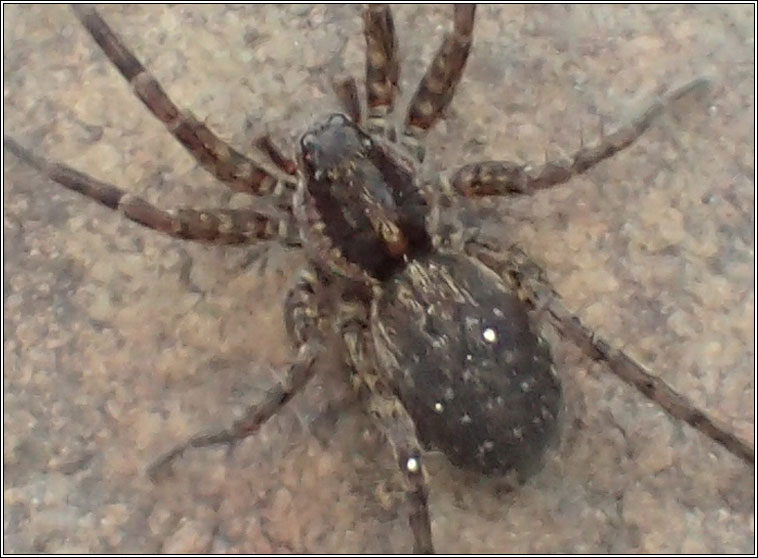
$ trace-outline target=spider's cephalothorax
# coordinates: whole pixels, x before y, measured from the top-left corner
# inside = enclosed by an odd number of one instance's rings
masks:
[[[670,103],[704,83],[698,79],[653,102],[644,112],[594,145],[582,146],[570,159],[533,166],[501,161],[473,162],[443,176],[425,177],[422,189],[414,166],[424,160],[423,140],[452,100],[470,52],[473,37],[474,5],[455,6],[452,31],[445,37],[410,102],[400,135],[388,123],[394,108],[400,73],[397,38],[389,6],[368,5],[363,16],[367,51],[365,80],[367,109],[363,119],[355,80],[340,81],[335,88],[347,115],[333,114],[302,136],[296,163],[285,158],[266,136],[255,142],[259,158],[245,156],[215,136],[206,125],[175,105],[157,82],[91,6],[74,6],[78,18],[149,109],[200,164],[231,189],[271,200],[270,209],[182,209],[166,211],[120,188],[34,154],[6,136],[4,146],[56,182],[126,216],[141,225],[178,238],[221,244],[248,244],[273,240],[305,250],[310,265],[296,279],[285,300],[285,323],[298,353],[283,380],[229,428],[195,436],[158,460],[150,470],[155,476],[188,448],[235,442],[253,433],[295,395],[313,375],[328,338],[337,335],[342,359],[365,396],[366,406],[390,444],[404,479],[416,552],[434,551],[421,445],[438,448],[457,466],[485,473],[527,472],[555,433],[561,398],[561,386],[552,368],[550,352],[538,331],[541,316],[593,358],[606,360],[611,370],[676,418],[687,422],[748,463],[754,463],[754,449],[724,424],[706,414],[639,363],[593,333],[563,306],[537,265],[515,246],[493,250],[474,237],[454,249],[444,249],[434,224],[439,214],[432,200],[532,194],[563,183],[631,145]]]
[[[330,266],[351,278],[384,280],[402,268],[409,259],[430,252],[433,246],[425,224],[429,212],[427,202],[416,185],[412,166],[397,157],[380,141],[373,138],[342,114],[335,114],[302,135],[300,143],[303,177],[296,198],[295,212],[309,244],[322,247],[316,257],[329,259]]]

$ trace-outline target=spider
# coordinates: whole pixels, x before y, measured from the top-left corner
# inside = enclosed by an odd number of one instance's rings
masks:
[[[332,115],[302,135],[297,163],[286,159],[265,136],[256,143],[273,164],[254,162],[222,143],[201,122],[175,108],[160,88],[91,8],[76,8],[79,18],[146,104],[209,171],[232,188],[270,198],[280,211],[271,214],[252,210],[163,212],[136,196],[35,155],[7,137],[5,143],[10,150],[64,186],[76,190],[146,226],[182,238],[228,244],[277,239],[290,246],[303,246],[311,262],[287,297],[285,312],[288,332],[298,348],[298,356],[281,385],[230,429],[193,438],[158,461],[152,471],[163,468],[188,447],[235,441],[251,434],[307,382],[327,341],[336,334],[344,352],[345,365],[394,450],[399,468],[406,478],[416,551],[432,551],[420,442],[443,450],[455,464],[488,474],[529,468],[550,439],[558,412],[560,389],[548,350],[534,329],[532,313],[545,316],[595,358],[607,359],[611,368],[676,417],[686,420],[749,462],[754,450],[643,369],[637,362],[598,338],[564,309],[536,266],[515,246],[499,253],[469,235],[457,240],[442,224],[439,206],[454,206],[456,196],[476,197],[528,193],[562,183],[631,144],[669,103],[701,83],[697,81],[669,94],[625,127],[603,138],[598,146],[582,148],[568,163],[556,162],[534,169],[503,162],[473,163],[439,178],[419,181],[417,168],[424,158],[423,140],[450,102],[471,48],[474,6],[455,8],[453,32],[446,38],[411,102],[400,138],[387,121],[395,102],[399,67],[393,22],[388,7],[367,7],[364,17],[367,52],[366,94],[369,113],[363,118],[354,81],[342,81],[337,88],[346,113]],[[505,406],[503,399],[512,396],[516,402]],[[502,369],[516,374],[510,380]]]

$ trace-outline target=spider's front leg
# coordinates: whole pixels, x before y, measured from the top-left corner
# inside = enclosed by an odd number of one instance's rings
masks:
[[[487,248],[475,242],[467,244],[467,251],[502,276],[511,287],[540,314],[546,315],[551,324],[563,335],[572,340],[580,349],[593,359],[606,361],[611,371],[621,379],[638,390],[646,397],[658,405],[673,417],[686,422],[727,449],[727,450],[749,464],[754,464],[754,447],[731,431],[727,425],[703,411],[683,395],[678,393],[660,378],[652,374],[645,366],[623,351],[595,334],[564,306],[538,266],[518,247],[512,246],[503,253]]]
[[[416,157],[419,161],[423,161],[426,153],[422,143],[428,132],[441,117],[452,100],[457,86],[460,81],[470,52],[473,39],[475,4],[461,4],[454,7],[453,30],[446,36],[435,55],[410,102],[405,120],[402,142]]]
[[[335,81],[334,90],[345,112],[355,124],[363,124],[370,134],[382,137],[387,136],[391,141],[395,141],[394,127],[388,123],[388,118],[392,113],[398,89],[399,73],[398,43],[390,7],[382,4],[372,4],[365,7],[363,12],[364,36],[366,43],[365,78],[365,92],[368,111],[366,121],[362,122],[359,94],[355,79],[351,77]]]
[[[540,190],[563,184],[575,176],[584,172],[628,147],[637,140],[670,105],[691,93],[705,88],[709,83],[705,78],[698,78],[660,97],[637,116],[613,133],[601,137],[600,142],[596,145],[587,147],[583,146],[567,161],[548,161],[538,167],[506,161],[484,161],[465,165],[456,171],[444,187],[448,192],[472,198],[488,196],[502,196],[514,194],[530,195]]]
[[[279,412],[307,383],[315,373],[317,360],[324,350],[314,286],[317,277],[307,269],[300,276],[298,280],[288,294],[285,305],[285,320],[290,337],[298,348],[297,356],[287,371],[281,383],[269,389],[261,401],[249,407],[242,418],[233,423],[230,427],[194,436],[184,443],[177,446],[155,461],[148,469],[148,473],[151,478],[156,479],[169,469],[174,460],[181,456],[187,449],[205,447],[218,444],[232,445],[253,434],[269,419]]]
[[[386,118],[392,113],[398,88],[399,74],[398,43],[394,28],[394,24],[390,7],[386,5],[375,4],[366,6],[363,13],[364,35],[366,42],[366,75],[365,84],[368,109],[366,128],[371,134],[384,135],[387,131],[387,125]]]
[[[44,174],[53,181],[70,190],[78,193],[112,210],[121,212],[127,218],[145,227],[177,238],[215,244],[251,244],[258,240],[278,240],[287,246],[300,246],[299,235],[290,215],[275,211],[263,212],[252,208],[238,209],[224,209],[218,208],[204,209],[180,208],[166,211],[157,207],[140,197],[131,194],[115,185],[101,181],[65,165],[48,160],[24,147],[10,137],[4,137],[3,146],[18,158]]]
[[[161,121],[181,145],[209,172],[233,190],[261,196],[271,196],[284,207],[288,206],[296,182],[291,176],[277,172],[241,153],[220,139],[204,124],[189,112],[178,107],[171,99],[160,84],[92,6],[76,5],[71,7],[81,23],[112,63],[133,88],[135,94],[157,119]]]
[[[394,394],[385,377],[377,370],[378,363],[374,355],[373,343],[363,321],[354,320],[343,325],[343,336],[351,363],[370,392],[368,407],[369,411],[392,448],[396,463],[404,478],[404,489],[410,505],[409,523],[414,539],[414,553],[423,554],[434,553],[428,504],[428,487],[422,462],[422,451],[412,419],[400,401]]]

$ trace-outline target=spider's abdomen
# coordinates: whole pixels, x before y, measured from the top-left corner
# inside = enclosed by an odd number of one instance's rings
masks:
[[[415,422],[421,441],[445,453],[456,466],[489,474],[499,474],[514,469],[524,472],[541,454],[555,431],[561,396],[560,382],[553,372],[549,348],[534,331],[524,305],[493,272],[477,261],[462,255],[437,253],[414,260],[386,283],[383,295],[375,301],[372,313],[372,329],[380,365],[390,374],[399,397]]]

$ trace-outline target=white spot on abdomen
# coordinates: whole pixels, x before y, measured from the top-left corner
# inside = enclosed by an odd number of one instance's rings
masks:
[[[488,327],[483,330],[483,334],[482,335],[485,341],[489,342],[490,343],[495,343],[497,340],[497,333],[495,329]]]

